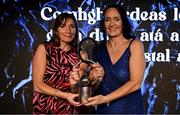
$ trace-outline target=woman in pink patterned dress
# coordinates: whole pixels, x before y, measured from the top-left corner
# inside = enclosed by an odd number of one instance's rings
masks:
[[[70,87],[69,78],[70,72],[75,64],[79,61],[79,60],[76,49],[77,49],[78,31],[76,21],[73,15],[72,14],[62,13],[55,19],[53,30],[53,36],[50,42],[45,42],[39,45],[35,53],[33,60],[33,84],[34,88],[33,105],[33,114],[43,114],[41,113],[48,114],[46,113],[55,114],[73,114],[77,113],[75,106],[79,106],[80,104],[81,103],[75,101],[74,99],[78,96],[78,94],[74,94],[70,92]]]

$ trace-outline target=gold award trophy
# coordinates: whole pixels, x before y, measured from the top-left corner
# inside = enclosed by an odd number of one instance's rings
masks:
[[[93,52],[96,48],[97,44],[95,40],[92,38],[86,38],[82,40],[79,44],[78,50],[80,59],[82,60],[75,65],[76,66],[77,66],[81,63],[83,62],[87,64],[87,67],[85,71],[85,74],[81,76],[80,80],[78,84],[79,88],[78,93],[79,91],[79,100],[83,105],[86,101],[87,103],[87,99],[92,96],[92,84],[89,78],[90,68],[91,70],[90,64],[94,64],[96,63],[92,60],[93,56]]]

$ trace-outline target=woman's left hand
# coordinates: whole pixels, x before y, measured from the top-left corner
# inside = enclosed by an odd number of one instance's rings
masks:
[[[94,106],[105,103],[108,103],[108,98],[106,96],[100,95],[96,95],[98,96],[90,97],[88,98],[88,102],[83,105],[90,106]]]

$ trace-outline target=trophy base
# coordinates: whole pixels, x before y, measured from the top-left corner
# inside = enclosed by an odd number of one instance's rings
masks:
[[[90,87],[81,87],[80,90],[80,98],[79,96],[81,104],[83,104],[87,103],[88,100],[87,99],[92,96],[92,88]]]

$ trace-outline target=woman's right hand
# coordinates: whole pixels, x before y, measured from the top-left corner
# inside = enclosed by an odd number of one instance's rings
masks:
[[[70,73],[70,80],[69,80],[71,85],[73,85],[77,84],[77,83],[80,79],[80,73],[79,75],[80,68],[74,67],[73,67],[72,71]]]

